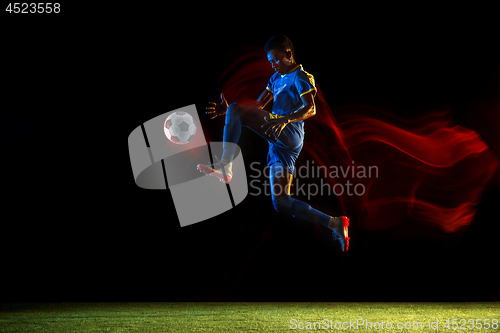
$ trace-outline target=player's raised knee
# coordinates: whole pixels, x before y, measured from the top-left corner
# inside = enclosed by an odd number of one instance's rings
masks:
[[[239,113],[239,112],[241,109],[238,103],[236,102],[231,104],[228,107],[227,111],[230,112],[234,112]]]

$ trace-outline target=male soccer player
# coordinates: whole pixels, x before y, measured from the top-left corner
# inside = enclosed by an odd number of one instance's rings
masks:
[[[268,61],[276,72],[270,79],[266,88],[254,105],[242,105],[235,103],[229,105],[222,93],[220,103],[210,102],[211,106],[207,107],[207,114],[213,115],[211,119],[226,114],[223,139],[224,143],[224,152],[221,160],[211,165],[198,165],[198,170],[217,177],[226,184],[232,179],[232,162],[235,150],[235,145],[225,143],[237,143],[240,137],[242,126],[248,127],[269,142],[268,163],[270,170],[270,181],[273,204],[276,210],[309,222],[319,223],[331,229],[335,240],[339,241],[343,252],[347,252],[349,243],[348,230],[349,220],[346,216],[332,217],[313,208],[305,202],[290,197],[290,188],[295,162],[303,146],[304,132],[304,125],[303,121],[315,115],[316,111],[314,99],[316,92],[314,77],[303,70],[302,65],[296,63],[293,45],[289,38],[283,35],[276,35],[268,40],[265,46]],[[262,109],[273,99],[272,113],[268,112]]]

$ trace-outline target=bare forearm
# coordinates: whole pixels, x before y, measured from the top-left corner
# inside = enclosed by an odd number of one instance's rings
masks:
[[[262,109],[272,100],[273,96],[268,90],[264,90],[264,91],[259,97],[257,100],[258,104],[257,105],[258,108]]]
[[[309,118],[315,115],[316,114],[315,105],[306,105],[301,109],[294,113],[283,117],[287,122],[288,123],[301,121]]]
[[[257,101],[257,103],[256,107],[260,109],[264,109],[265,107],[268,103],[267,103],[264,101]]]

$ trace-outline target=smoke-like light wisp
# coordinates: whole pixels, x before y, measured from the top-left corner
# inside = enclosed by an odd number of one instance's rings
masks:
[[[332,184],[345,182],[362,183],[366,189],[362,196],[333,196],[331,200],[340,200],[343,215],[361,215],[353,220],[353,227],[368,230],[382,229],[408,223],[432,223],[446,232],[454,232],[473,222],[476,207],[483,192],[497,170],[499,163],[476,132],[453,123],[448,111],[431,111],[417,119],[406,119],[366,106],[345,106],[335,111],[336,118],[327,103],[317,81],[316,115],[306,121],[306,134],[302,160],[313,159],[318,166],[376,166],[378,170],[377,178],[328,178],[324,180]],[[272,73],[261,49],[247,48],[228,68],[219,81],[222,90],[228,100],[244,103],[257,98],[264,89]]]

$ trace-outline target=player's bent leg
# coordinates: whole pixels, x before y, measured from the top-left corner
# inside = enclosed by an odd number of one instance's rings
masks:
[[[209,175],[217,177],[221,182],[228,183],[232,180],[232,163],[237,143],[241,134],[241,129],[242,125],[240,115],[241,109],[238,103],[232,103],[228,108],[226,114],[223,139],[223,155],[220,161],[213,164],[208,164],[206,165],[200,164],[196,167],[199,171]]]
[[[273,201],[273,205],[278,212],[282,212],[291,215],[296,218],[306,221],[321,224],[325,226],[328,226],[331,217],[313,208],[308,204],[302,201],[295,199],[291,198],[291,196],[287,195]]]
[[[234,156],[236,145],[241,135],[242,122],[240,117],[241,109],[238,103],[233,103],[229,105],[226,114],[225,123],[223,137],[223,153],[222,160],[228,162],[232,162]],[[233,144],[226,144],[231,143]]]
[[[228,107],[226,114],[223,139],[224,143],[224,151],[222,159],[226,161],[231,162],[234,156],[235,148],[234,144],[227,145],[225,142],[237,144],[238,141],[241,135],[241,130],[242,126],[248,127],[265,139],[270,139],[265,135],[261,126],[266,122],[265,118],[270,116],[268,112],[253,106],[235,103],[231,103]]]
[[[270,183],[273,200],[273,204],[276,210],[293,216],[302,220],[315,223],[319,223],[327,227],[331,217],[313,208],[308,204],[300,200],[294,199],[290,196],[290,187],[293,177],[287,170],[282,163],[278,162],[271,165],[270,170]]]
[[[339,241],[342,251],[345,252],[348,250],[349,241],[348,232],[349,220],[346,216],[336,217],[332,217],[313,208],[308,204],[300,200],[294,199],[290,196],[289,190],[292,179],[292,175],[290,175],[282,163],[274,163],[270,169],[271,190],[273,198],[273,204],[276,210],[292,216],[299,219],[309,222],[322,224],[332,230],[333,238]]]
[[[242,125],[250,129],[266,140],[268,140],[271,138],[265,134],[265,130],[261,127],[266,123],[266,118],[270,120],[270,113],[264,110],[255,107],[251,105],[240,105],[240,117]]]
[[[241,135],[241,127],[246,126],[265,138],[265,136],[261,127],[266,122],[264,118],[270,114],[268,112],[252,106],[241,105],[237,103],[232,103],[227,109],[224,129],[223,144],[223,154],[221,160],[216,163],[205,165],[200,164],[196,167],[199,171],[209,175],[215,176],[225,183],[228,183],[232,178],[232,163],[234,156],[237,143]]]
[[[288,195],[287,195],[273,201],[273,205],[278,212],[282,212],[290,215],[296,218],[309,222],[322,224],[332,230],[333,239],[339,241],[342,251],[347,252],[349,245],[349,239],[348,232],[349,220],[346,216],[334,217],[329,216],[313,208],[308,204],[302,201],[292,198]]]

